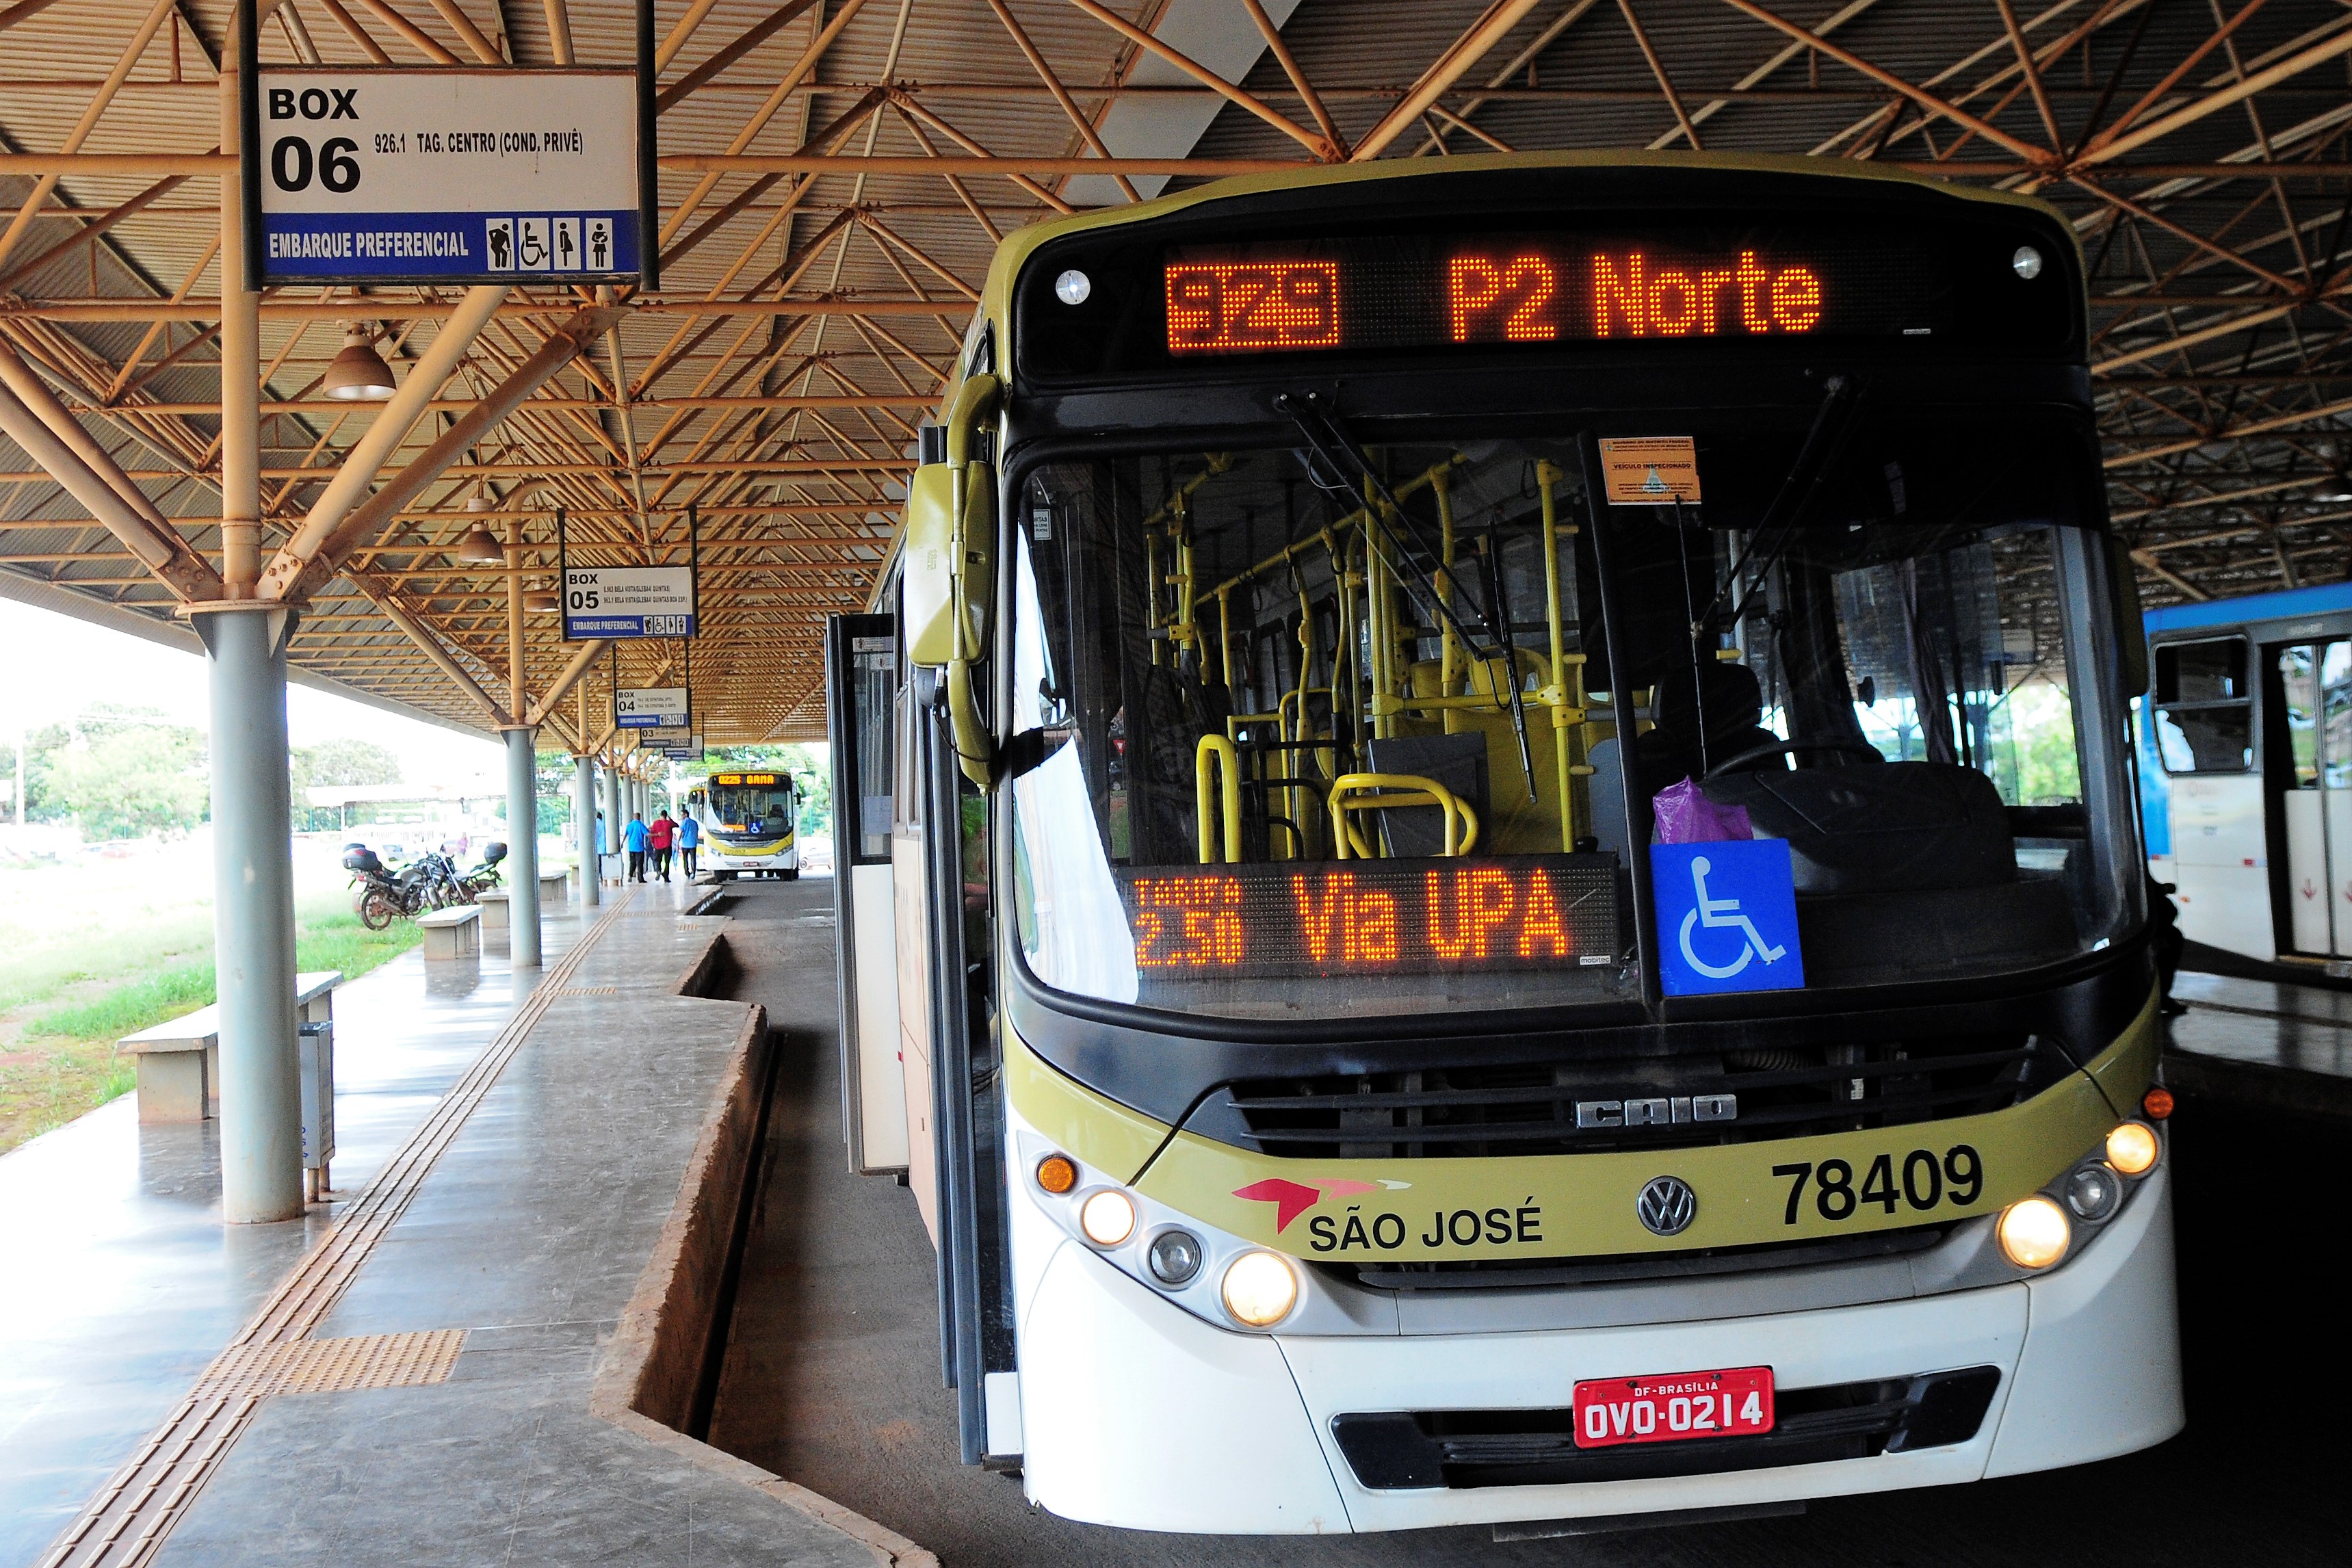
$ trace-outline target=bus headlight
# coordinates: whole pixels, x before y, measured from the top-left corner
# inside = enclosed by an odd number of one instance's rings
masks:
[[[1164,1285],[1175,1287],[1187,1283],[1200,1271],[1203,1259],[1203,1250],[1199,1238],[1183,1229],[1170,1229],[1154,1237],[1148,1250],[1149,1267],[1155,1279]]]
[[[1100,1247],[1113,1247],[1126,1241],[1135,1229],[1137,1215],[1134,1203],[1124,1192],[1107,1187],[1087,1196],[1081,1206],[1079,1217],[1080,1227],[1090,1241]]]
[[[2078,1219],[2091,1223],[2103,1222],[2116,1211],[2121,1201],[2122,1185],[2113,1170],[2098,1161],[2087,1161],[2074,1169],[2066,1179],[2063,1190],[2066,1205]]]
[[[2107,1136],[2105,1147],[2107,1162],[2126,1176],[2143,1175],[2156,1164],[2159,1151],[2158,1140],[2153,1130],[2142,1122],[2126,1121],[2117,1125]]]
[[[1288,1314],[1298,1298],[1298,1280],[1289,1263],[1278,1255],[1262,1249],[1244,1253],[1228,1267],[1222,1281],[1222,1297],[1227,1310],[1239,1321],[1254,1328],[1270,1328]]]
[[[2001,1212],[1996,1233],[2002,1251],[2011,1262],[2021,1268],[2042,1269],[2062,1259],[2071,1241],[2071,1227],[2063,1211],[2047,1197],[2037,1195],[2021,1200]]]

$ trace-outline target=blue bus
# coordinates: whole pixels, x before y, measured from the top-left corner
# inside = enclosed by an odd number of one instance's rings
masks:
[[[2137,747],[2147,855],[2156,880],[2175,884],[2182,932],[2189,941],[2263,963],[2321,969],[2338,978],[2352,976],[2352,583],[2164,607],[2145,614],[2154,674]]]

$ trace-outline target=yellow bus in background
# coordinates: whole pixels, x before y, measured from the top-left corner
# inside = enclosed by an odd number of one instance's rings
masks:
[[[800,873],[796,836],[797,792],[789,773],[761,771],[711,773],[694,812],[703,822],[705,866],[719,881],[747,876],[795,880]]]

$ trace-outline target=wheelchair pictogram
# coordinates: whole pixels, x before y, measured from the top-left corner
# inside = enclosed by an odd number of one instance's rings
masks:
[[[1787,948],[1768,942],[1751,920],[1742,912],[1738,898],[1718,899],[1709,897],[1706,879],[1713,866],[1704,857],[1692,859],[1691,866],[1695,904],[1683,920],[1678,936],[1682,958],[1696,972],[1715,980],[1729,979],[1743,972],[1753,958],[1768,965],[1786,955]],[[1694,931],[1701,927],[1717,931],[1738,931],[1743,940],[1737,957],[1721,965],[1702,960],[1693,943]],[[1718,942],[1715,951],[1724,951]]]
[[[1792,860],[1787,841],[1770,838],[1651,845],[1649,850],[1653,879],[1656,963],[1664,994],[1680,995],[1801,988],[1805,984]]]

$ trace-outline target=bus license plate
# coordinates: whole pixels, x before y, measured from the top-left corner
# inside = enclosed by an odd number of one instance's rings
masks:
[[[1623,1445],[1764,1434],[1774,1426],[1773,1380],[1770,1367],[1744,1368],[1578,1382],[1572,1391],[1576,1445],[1589,1448]]]

